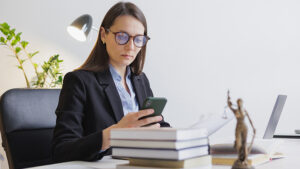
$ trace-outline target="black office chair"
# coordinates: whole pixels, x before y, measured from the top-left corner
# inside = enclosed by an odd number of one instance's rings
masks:
[[[0,105],[0,124],[2,139],[2,145],[6,153],[10,169],[15,169],[38,166],[53,163],[51,157],[51,142],[53,134],[53,129],[55,125],[56,121],[55,109],[57,107],[60,90],[58,89],[10,89],[1,96]]]

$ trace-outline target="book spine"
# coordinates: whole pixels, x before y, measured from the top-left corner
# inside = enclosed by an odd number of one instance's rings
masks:
[[[197,147],[189,148],[181,150],[174,150],[154,149],[132,148],[113,148],[112,151],[112,156],[115,157],[141,158],[154,159],[163,159],[176,160],[180,160],[192,158],[209,154],[208,150],[208,146],[200,146],[202,147]]]
[[[130,150],[128,149],[133,150],[135,149],[140,150],[158,150],[173,151],[180,151],[193,148],[206,147],[208,147],[208,151],[209,149],[209,144],[204,144],[206,145],[199,145],[191,147],[181,148],[182,149],[168,148],[154,148],[150,147],[152,148],[144,147],[124,147],[112,146],[112,149],[126,149]]]
[[[129,148],[140,148],[159,149],[172,149],[179,150],[187,148],[202,146],[207,146],[209,142],[208,143],[208,138],[202,138],[204,139],[199,139],[187,141],[157,141],[137,140],[119,140],[111,139],[111,146],[114,148],[122,148],[120,147]]]
[[[140,130],[136,131],[130,130],[112,130],[111,133],[111,139],[119,139],[138,140],[168,140],[172,141],[177,140],[188,140],[195,139],[204,138],[208,137],[206,130],[190,130],[184,131],[186,130],[180,131],[181,130],[169,132],[167,131],[156,131]]]

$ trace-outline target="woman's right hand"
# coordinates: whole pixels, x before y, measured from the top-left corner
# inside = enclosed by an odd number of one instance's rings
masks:
[[[152,123],[157,123],[149,126],[147,127],[152,127],[159,128],[160,126],[159,122],[162,120],[162,116],[157,116],[141,119],[142,117],[150,115],[154,113],[154,110],[152,109],[144,109],[146,110],[141,110],[138,112],[131,112],[129,113],[120,120],[114,127],[115,128],[125,128],[140,127],[151,124]]]

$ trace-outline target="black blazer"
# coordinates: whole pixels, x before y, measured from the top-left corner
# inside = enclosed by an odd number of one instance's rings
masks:
[[[106,150],[105,152],[99,153],[102,146],[102,130],[118,122],[124,115],[121,101],[110,72],[108,68],[107,70],[100,72],[95,72],[80,70],[70,72],[65,75],[62,89],[60,95],[58,106],[56,110],[57,117],[52,144],[52,149],[53,161],[58,162],[76,160],[85,160],[89,161],[101,159],[103,156],[111,153],[110,149]],[[143,73],[140,75],[136,76],[132,74],[132,82],[136,95],[139,106],[140,107],[146,98],[153,95],[149,82],[145,74]],[[160,123],[162,127],[169,127],[170,125],[163,121]]]

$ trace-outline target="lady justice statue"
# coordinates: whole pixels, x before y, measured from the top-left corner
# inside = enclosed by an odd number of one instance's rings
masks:
[[[237,107],[235,110],[232,106],[232,103],[230,99],[229,92],[228,90],[228,96],[227,100],[228,106],[233,112],[235,116],[237,121],[235,133],[235,138],[234,147],[238,153],[238,158],[234,163],[232,167],[232,169],[253,169],[253,167],[248,164],[247,159],[248,155],[251,151],[256,132],[256,130],[253,125],[252,121],[249,116],[248,112],[243,108],[243,103],[242,99],[238,99],[237,102]],[[250,144],[248,148],[247,147],[247,138],[248,130],[247,126],[244,121],[245,117],[247,117],[250,123],[253,130],[253,136]]]

